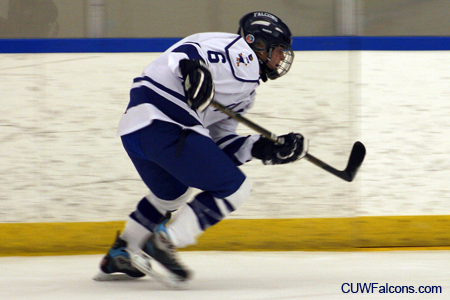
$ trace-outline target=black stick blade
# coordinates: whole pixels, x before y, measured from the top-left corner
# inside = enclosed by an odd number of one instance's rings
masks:
[[[353,146],[349,159],[346,169],[343,171],[345,172],[347,176],[346,180],[350,182],[354,179],[358,170],[362,164],[366,153],[366,150],[365,145],[358,141]]]

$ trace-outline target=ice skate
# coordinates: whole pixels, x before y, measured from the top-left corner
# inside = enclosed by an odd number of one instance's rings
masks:
[[[168,270],[178,277],[180,281],[188,280],[190,276],[190,272],[180,263],[176,255],[176,251],[175,247],[171,241],[167,229],[166,225],[170,218],[170,213],[165,220],[158,226],[154,233],[149,239],[146,243],[144,247],[144,252],[146,253],[161,264]]]
[[[94,280],[99,281],[126,280],[131,280],[140,278],[145,276],[145,274],[141,272],[133,266],[131,262],[129,253],[125,249],[127,245],[126,241],[122,240],[119,235],[119,232],[117,232],[117,236],[115,242],[109,250],[102,260],[100,264],[100,271],[93,278]],[[148,266],[146,267],[150,268],[149,262],[147,262]]]
[[[186,283],[190,278],[190,271],[180,264],[176,256],[175,247],[170,240],[167,230],[166,225],[170,218],[170,213],[166,218],[157,228],[151,237],[147,241],[142,252],[131,256],[133,265],[139,270],[149,276],[171,287],[176,287],[178,288],[186,285]],[[156,262],[162,266],[161,270],[156,271],[152,268],[146,268],[146,261],[151,261]],[[152,267],[157,267],[154,262]]]

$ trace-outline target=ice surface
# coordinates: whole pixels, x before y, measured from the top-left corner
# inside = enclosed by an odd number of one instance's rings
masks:
[[[412,299],[431,300],[450,299],[450,251],[380,251],[376,252],[180,252],[181,260],[194,271],[194,278],[186,290],[172,290],[157,282],[147,279],[119,282],[96,282],[91,279],[96,272],[102,255],[39,257],[0,257],[0,264],[2,268],[0,284],[0,299],[9,300],[67,300],[97,300],[101,299],[118,300],[144,299],[149,300],[223,300],[243,299],[248,300],[266,300],[275,299],[286,300],[299,299],[330,300],[347,299],[376,299],[391,300]],[[376,289],[373,293],[343,293],[341,288],[344,283],[378,283],[378,285],[401,286],[442,286],[442,294],[399,293],[380,294]]]

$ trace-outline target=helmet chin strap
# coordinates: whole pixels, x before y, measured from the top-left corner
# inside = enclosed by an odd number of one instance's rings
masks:
[[[268,68],[265,64],[266,64],[262,59],[258,57],[258,60],[260,68],[260,75],[261,79],[263,82],[267,82],[268,78],[266,74],[266,73],[265,69]]]

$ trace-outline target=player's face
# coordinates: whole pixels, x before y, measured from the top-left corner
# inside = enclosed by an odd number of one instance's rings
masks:
[[[285,59],[284,50],[283,52],[283,47],[276,47],[272,52],[272,54],[270,60],[267,64],[267,66],[275,70],[276,70],[281,61]]]
[[[268,59],[268,53],[267,51],[259,52],[257,53],[258,57],[264,61],[265,63],[267,60],[267,66],[273,70],[277,70],[277,68],[281,61],[285,59],[285,57],[283,47],[277,47],[273,49],[271,57],[269,62]]]

